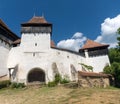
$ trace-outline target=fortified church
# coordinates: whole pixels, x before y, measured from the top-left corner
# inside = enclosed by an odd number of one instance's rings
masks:
[[[10,30],[2,20],[0,20],[0,76],[4,76],[5,75],[9,76],[10,80],[13,82],[18,82],[28,84],[28,83],[36,81],[48,83],[50,81],[54,80],[54,76],[59,73],[63,78],[67,78],[72,81],[76,81],[78,78],[77,72],[80,71],[89,71],[83,66],[90,66],[93,68],[93,72],[102,72],[105,66],[110,64],[108,56],[108,45],[101,44],[88,39],[84,45],[80,50],[79,48],[79,52],[69,51],[71,50],[57,48],[54,43],[51,39],[52,35],[52,24],[46,21],[44,17],[39,17],[35,16],[27,22],[21,24],[21,38],[20,38]]]

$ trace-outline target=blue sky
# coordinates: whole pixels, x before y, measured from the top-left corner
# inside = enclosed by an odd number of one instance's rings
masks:
[[[106,40],[106,38],[111,37],[108,34],[113,34],[111,36],[115,35],[115,33],[109,33],[106,35],[106,31],[110,30],[105,30],[107,24],[107,29],[112,25],[112,27],[114,23],[115,25],[115,29],[119,27],[120,27],[120,25],[116,25],[117,23],[120,24],[119,18],[120,10],[120,0],[0,0],[0,17],[8,26],[13,32],[20,36],[20,24],[27,21],[33,17],[34,12],[36,16],[40,16],[43,14],[47,21],[52,23],[53,25],[53,33],[52,38],[55,42],[56,44],[61,43],[57,46],[61,47],[67,43],[66,48],[69,47],[74,46],[76,39],[76,38],[80,38],[84,40],[87,38],[98,41],[98,42],[111,44],[112,38]],[[116,40],[114,38],[114,45]],[[71,46],[67,46],[70,45],[71,43]],[[80,41],[84,42],[81,40],[80,40]],[[113,26],[112,29],[114,28]],[[72,44],[71,42],[72,39]]]

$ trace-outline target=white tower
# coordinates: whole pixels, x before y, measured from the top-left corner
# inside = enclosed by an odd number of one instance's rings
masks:
[[[93,71],[96,72],[103,72],[103,70],[106,65],[110,65],[108,54],[108,47],[109,45],[98,43],[93,41],[89,39],[88,39],[85,44],[79,51],[80,54],[85,57],[86,61],[86,63],[84,63],[93,67]]]
[[[44,18],[45,17],[38,17],[34,16],[33,18],[26,23],[21,24],[22,28],[21,33],[22,33],[21,44],[20,44],[23,49],[24,52],[45,52],[49,50],[50,48],[50,44],[52,28],[52,24],[47,22]]]

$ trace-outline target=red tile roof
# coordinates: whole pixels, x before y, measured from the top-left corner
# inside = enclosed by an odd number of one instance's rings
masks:
[[[108,47],[110,45],[101,44],[97,42],[93,41],[89,39],[88,39],[85,44],[80,50],[93,48],[100,47],[104,47],[104,46]]]
[[[80,71],[77,73],[81,76],[86,77],[108,77],[112,75],[109,74],[98,73],[92,72],[84,72]]]
[[[22,25],[26,25],[37,24],[51,24],[49,23],[48,23],[44,17],[42,16],[43,17],[37,16],[32,16],[34,17],[27,22],[22,24]]]
[[[47,23],[47,22],[44,17],[40,17],[34,16],[33,18],[28,21],[28,23]]]
[[[54,42],[55,41],[51,40],[51,47],[56,47]]]

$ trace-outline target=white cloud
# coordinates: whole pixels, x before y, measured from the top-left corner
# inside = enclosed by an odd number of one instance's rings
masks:
[[[98,36],[95,41],[100,43],[109,44],[111,48],[112,47],[116,47],[117,43],[117,38],[116,40],[117,36],[117,33],[116,35],[117,30],[120,26],[120,15],[117,16],[113,18],[106,18],[102,24],[101,25],[101,35]],[[83,33],[77,32],[70,38],[65,40],[60,40],[62,41],[58,42],[57,47],[60,48],[67,49],[75,51],[78,51],[82,46],[86,40],[87,39],[84,35],[83,37]]]
[[[101,25],[101,35],[98,36],[95,41],[102,43],[105,43],[110,45],[110,47],[115,47],[117,44],[117,38],[116,40],[117,36],[117,33],[116,35],[117,30],[120,26],[120,15],[117,16],[113,18],[106,18],[102,24]]]
[[[83,33],[77,32],[71,37],[75,39],[80,38],[83,36]]]
[[[75,51],[79,52],[78,51],[82,46],[86,40],[87,38],[85,36],[84,37],[82,33],[78,32],[76,32],[72,37],[72,38],[64,40],[60,40],[62,41],[58,42],[57,47],[60,48],[71,50]]]

